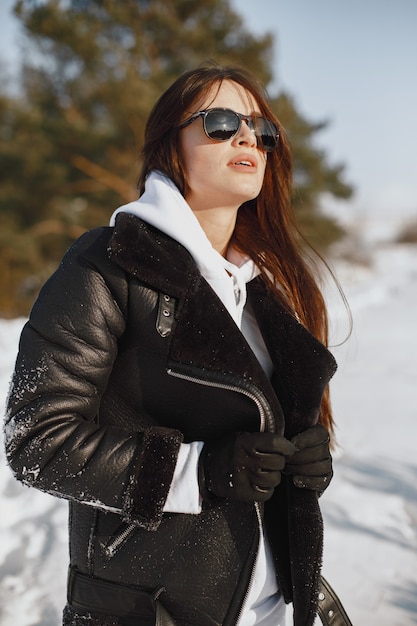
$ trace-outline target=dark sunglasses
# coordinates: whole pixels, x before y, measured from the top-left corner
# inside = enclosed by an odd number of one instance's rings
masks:
[[[253,115],[247,116],[226,108],[212,108],[200,111],[194,114],[179,126],[180,129],[184,128],[201,116],[203,119],[203,125],[204,131],[207,137],[215,141],[226,141],[232,139],[239,131],[241,127],[242,121],[246,122],[250,130],[254,132],[257,140],[257,147],[266,152],[274,151],[278,143],[279,131],[272,121],[260,116]]]

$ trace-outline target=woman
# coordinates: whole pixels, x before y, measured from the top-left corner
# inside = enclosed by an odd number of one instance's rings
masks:
[[[22,335],[9,401],[6,431],[8,460],[19,480],[70,501],[70,571],[64,625],[116,626],[174,624],[182,626],[249,625],[277,626],[285,623],[285,603],[293,602],[296,626],[314,623],[322,547],[322,523],[317,499],[332,477],[329,437],[332,427],[327,387],[336,365],[326,346],[326,314],[322,298],[299,248],[299,241],[291,220],[291,157],[287,139],[255,78],[238,68],[205,67],[185,73],[163,94],[152,111],[146,129],[139,200],[117,210],[109,226],[86,233],[73,245],[38,297]]]

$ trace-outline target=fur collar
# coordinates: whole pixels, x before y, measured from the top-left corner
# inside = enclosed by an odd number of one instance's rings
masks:
[[[117,218],[109,246],[110,257],[127,272],[149,286],[155,288],[164,293],[168,293],[176,298],[181,298],[194,291],[200,276],[198,269],[190,253],[179,243],[170,237],[132,214],[121,213]]]

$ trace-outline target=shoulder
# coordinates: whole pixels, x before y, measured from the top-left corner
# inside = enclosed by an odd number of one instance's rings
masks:
[[[58,273],[64,272],[70,274],[82,274],[90,276],[90,280],[94,275],[102,280],[110,283],[121,279],[125,280],[126,274],[122,268],[113,262],[110,252],[110,243],[114,234],[114,228],[107,226],[105,227],[100,227],[87,231],[76,240],[68,250],[64,256],[58,269]]]
[[[86,232],[77,239],[67,251],[56,269],[44,284],[32,309],[32,317],[39,309],[44,315],[46,310],[53,311],[55,315],[69,313],[78,307],[86,313],[91,309],[96,319],[100,310],[109,314],[116,304],[122,311],[126,308],[128,288],[125,272],[111,260],[108,251],[109,244],[113,231],[113,227],[99,227]]]
[[[66,262],[84,257],[108,258],[108,253],[109,243],[114,229],[111,227],[98,227],[83,233],[70,247],[63,258],[63,262]]]

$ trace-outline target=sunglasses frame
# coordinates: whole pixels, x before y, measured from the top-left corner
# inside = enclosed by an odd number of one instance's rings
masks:
[[[203,119],[203,128],[206,135],[210,140],[221,142],[230,140],[237,135],[241,127],[243,120],[247,123],[250,130],[254,133],[257,140],[257,147],[266,152],[271,152],[275,150],[278,144],[279,135],[279,131],[271,120],[258,115],[245,115],[232,110],[233,109],[218,107],[214,107],[208,109],[202,110],[195,113],[180,124],[179,129],[183,129],[201,116]],[[206,125],[206,119],[209,114],[216,111],[232,113],[240,121],[236,130],[229,138],[214,138],[209,135]],[[269,126],[270,124],[276,132],[275,134],[271,134],[275,141],[275,145],[272,147],[265,147],[262,142],[262,138],[256,134],[256,126],[253,121],[257,119],[262,120]]]

